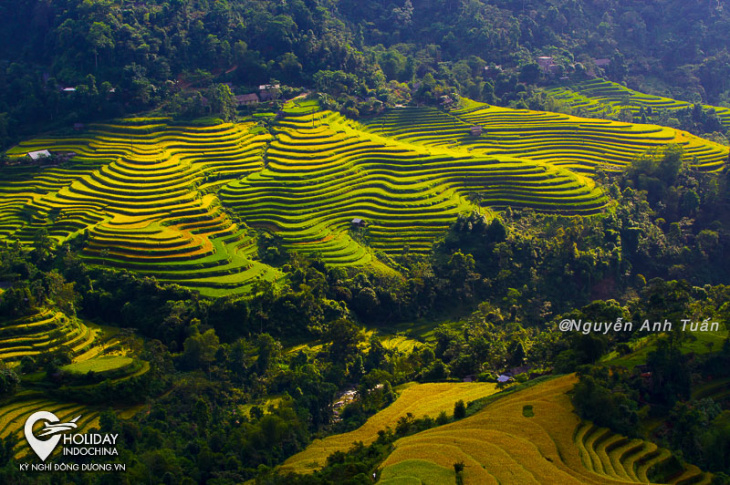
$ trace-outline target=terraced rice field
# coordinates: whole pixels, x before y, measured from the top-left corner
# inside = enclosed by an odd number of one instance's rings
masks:
[[[397,335],[393,336],[383,336],[380,340],[380,342],[386,349],[404,353],[410,352],[421,344],[419,341],[402,335]]]
[[[91,125],[89,132],[79,137],[30,140],[9,151],[17,156],[36,149],[78,153],[69,166],[49,168],[22,176],[18,173],[0,187],[0,237],[31,243],[38,227],[47,227],[51,236],[61,241],[80,233],[88,234],[88,241],[82,255],[90,263],[123,267],[154,276],[163,281],[179,282],[198,289],[239,288],[268,272],[266,268],[249,257],[255,250],[252,238],[225,213],[213,191],[226,181],[261,169],[263,165],[261,154],[270,136],[250,134],[253,124],[225,124],[203,127],[181,127],[169,125],[165,119],[126,120],[122,123]]]
[[[449,415],[453,414],[454,405],[459,399],[468,402],[496,393],[496,385],[489,383],[442,383],[420,384],[412,383],[405,388],[395,402],[369,419],[363,426],[352,432],[331,436],[321,440],[316,440],[302,452],[289,458],[280,469],[284,472],[310,473],[324,465],[328,456],[337,451],[345,452],[351,448],[353,443],[361,441],[366,445],[372,443],[377,437],[377,432],[389,426],[392,428],[398,420],[410,413],[417,419],[427,415],[435,419],[442,410]]]
[[[83,405],[72,403],[66,403],[38,397],[27,399],[19,399],[0,408],[0,437],[4,438],[10,435],[16,435],[19,441],[15,448],[17,459],[31,452],[26,440],[23,437],[23,427],[27,418],[36,411],[48,411],[53,413],[62,421],[67,421],[81,415],[78,429],[82,433],[93,427],[98,427],[98,422],[100,411],[91,409]]]
[[[595,214],[607,207],[608,199],[590,178],[597,166],[618,171],[644,151],[671,143],[683,144],[687,158],[697,157],[701,170],[720,170],[728,156],[728,149],[672,129],[646,125],[634,125],[539,112],[509,110],[471,102],[468,108],[448,114],[429,108],[396,109],[364,126],[329,111],[320,111],[308,100],[289,104],[271,124],[271,134],[252,123],[190,127],[173,125],[166,119],[130,119],[108,124],[92,124],[87,132],[69,137],[33,139],[11,149],[9,155],[19,157],[35,149],[77,153],[67,164],[41,168],[21,163],[0,170],[0,238],[31,244],[38,229],[45,227],[59,242],[80,234],[86,241],[82,255],[89,263],[126,268],[162,281],[179,283],[210,295],[246,291],[257,279],[277,280],[282,273],[256,260],[258,248],[253,232],[244,225],[276,231],[287,249],[320,257],[330,265],[378,264],[378,252],[397,256],[405,250],[426,253],[462,211],[480,210],[487,213],[513,205],[569,214]],[[472,125],[484,126],[485,134],[475,138],[468,134]],[[355,217],[367,221],[366,229],[351,226]],[[473,193],[480,194],[480,207],[469,201]]]
[[[126,352],[116,338],[103,337],[101,329],[68,317],[60,312],[45,310],[34,315],[0,322],[0,363],[13,366],[24,356],[34,357],[60,350],[69,351],[73,357],[73,363],[61,368],[62,371],[83,376],[92,371],[115,383],[139,376],[149,371],[149,363],[118,354]],[[71,401],[59,401],[49,397],[45,391],[32,390],[37,386],[46,385],[41,381],[44,372],[23,376],[25,390],[0,403],[0,438],[14,435],[20,439],[15,449],[17,459],[31,452],[22,436],[25,420],[34,412],[42,410],[52,412],[61,420],[69,420],[81,414],[78,431],[84,432],[99,425],[99,415],[102,409]],[[111,349],[117,355],[103,355]],[[81,386],[77,389],[87,388],[92,386]]]
[[[645,483],[649,482],[648,474],[650,469],[671,456],[670,451],[658,447],[653,443],[637,439],[632,439],[616,434],[605,428],[599,428],[590,423],[586,422],[580,424],[576,430],[574,440],[579,449],[584,466],[599,475],[603,475],[608,479]],[[688,465],[682,473],[672,479],[670,483],[685,484],[711,484],[711,475],[703,472],[693,465]]]
[[[569,174],[579,182],[588,183],[577,173],[593,174],[597,167],[607,170],[620,170],[646,151],[671,144],[683,146],[685,159],[690,163],[697,156],[697,169],[715,171],[722,168],[727,158],[728,148],[679,130],[653,125],[632,124],[606,120],[580,118],[563,114],[509,109],[472,102],[468,108],[447,113],[427,108],[409,108],[393,110],[381,119],[370,123],[367,128],[374,133],[381,133],[406,142],[432,147],[468,150],[472,154],[502,157],[513,157],[527,163],[542,164],[547,167],[569,169],[547,177],[535,177],[540,184],[532,190],[537,194],[551,189],[555,196],[562,196],[564,201],[573,198],[571,191],[561,186],[561,178]],[[471,136],[469,130],[473,126],[482,126],[483,132],[479,137]],[[570,204],[580,206],[581,202],[579,198]]]
[[[464,462],[463,478],[465,484],[593,484],[648,483],[647,475],[653,466],[669,457],[669,453],[648,442],[624,438],[580,421],[574,412],[568,394],[577,379],[572,375],[547,381],[497,400],[471,417],[397,440],[394,451],[381,466],[380,483],[389,484],[433,483],[430,477],[435,473],[454,478],[453,463]],[[703,473],[695,467],[688,466],[682,474],[673,478],[671,484],[710,483],[711,476]],[[533,415],[528,418],[523,411],[526,405],[532,405]]]
[[[451,137],[448,147],[420,143],[412,137],[403,139],[390,133],[377,133],[373,126],[382,127],[386,120],[406,131],[421,119],[425,126],[420,127],[435,137],[444,135],[445,131],[436,118],[442,115],[433,109],[396,110],[395,113],[409,112],[414,116],[395,120],[387,117],[371,126],[369,133],[359,125],[332,112],[288,113],[275,127],[275,138],[267,153],[266,169],[228,185],[221,190],[220,197],[250,224],[276,229],[290,246],[302,252],[321,255],[329,264],[363,264],[373,259],[349,229],[354,218],[364,218],[369,224],[363,236],[372,249],[398,255],[406,246],[413,252],[429,251],[435,239],[442,235],[460,212],[477,209],[466,200],[469,193],[478,192],[484,197],[484,207],[528,206],[551,211],[589,214],[598,212],[608,204],[605,196],[588,178],[549,164],[503,155],[477,154],[455,144],[461,140]],[[443,114],[449,124],[454,119]]]
[[[432,156],[428,151],[368,136],[337,113],[323,112],[316,115],[290,115],[276,125],[276,138],[267,153],[268,166],[262,171],[225,187],[220,192],[221,199],[252,225],[275,228],[292,248],[308,254],[319,254],[330,264],[366,264],[372,260],[372,253],[354,239],[349,229],[354,218],[364,218],[370,224],[367,230],[368,241],[373,249],[388,252],[401,252],[404,246],[423,251],[429,249],[435,238],[444,232],[459,212],[467,209],[468,203],[460,198],[455,189],[442,184],[435,168],[451,162],[450,158]]]
[[[99,416],[103,410],[76,403],[58,401],[44,397],[36,393],[20,396],[0,407],[0,439],[13,435],[19,440],[14,449],[16,460],[32,453],[23,435],[23,429],[25,422],[30,415],[37,411],[45,411],[52,412],[62,421],[69,421],[78,416],[82,417],[77,421],[78,427],[74,432],[85,433],[94,428],[99,428]]]
[[[75,355],[81,355],[93,348],[96,344],[98,330],[90,328],[83,323],[70,318],[60,312],[43,311],[34,315],[5,322],[0,324],[0,361],[8,363],[18,361],[24,356],[36,356],[42,353],[52,352],[63,347],[68,349]]]
[[[572,107],[592,114],[599,115],[626,108],[630,109],[635,114],[639,114],[642,107],[646,109],[674,111],[693,107],[691,103],[664,97],[645,94],[625,87],[619,84],[600,78],[591,80],[563,87],[552,88],[546,91],[556,99],[563,102]],[[705,106],[705,108],[714,110],[725,127],[730,127],[730,108],[714,106]]]

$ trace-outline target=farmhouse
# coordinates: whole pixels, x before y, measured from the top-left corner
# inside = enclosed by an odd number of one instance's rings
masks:
[[[483,130],[482,126],[477,125],[470,127],[470,132],[471,136],[473,136],[477,137],[481,135],[483,131]]]
[[[38,161],[44,158],[49,158],[53,155],[47,150],[40,150],[36,151],[28,152],[27,156],[32,160],[34,161]]]
[[[604,68],[610,65],[610,59],[604,58],[596,58],[598,59],[593,59],[594,64],[598,67]]]
[[[250,94],[239,95],[235,96],[236,103],[239,105],[250,105],[259,103],[259,97],[257,94],[254,93]]]
[[[354,218],[351,222],[352,226],[357,227],[364,227],[367,225],[365,220],[361,218]]]
[[[273,100],[278,91],[280,87],[280,84],[268,84],[259,86],[260,96],[260,100],[263,101]]]

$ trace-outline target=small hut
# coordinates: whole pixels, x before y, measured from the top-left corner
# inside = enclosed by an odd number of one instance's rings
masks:
[[[512,377],[508,375],[504,374],[503,374],[499,376],[497,380],[498,383],[506,383],[511,381],[512,379]]]
[[[481,135],[483,131],[483,130],[482,126],[477,125],[470,127],[470,132],[471,136],[477,137]]]
[[[28,152],[27,156],[32,160],[35,161],[39,161],[43,159],[49,158],[53,155],[47,150],[37,150],[39,151],[34,151]]]
[[[355,227],[364,227],[366,226],[366,222],[364,219],[360,218],[353,218],[353,219],[351,222],[352,226]]]

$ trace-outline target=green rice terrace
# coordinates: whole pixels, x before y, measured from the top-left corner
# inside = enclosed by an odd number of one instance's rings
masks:
[[[675,111],[681,109],[692,108],[693,104],[685,101],[679,101],[674,99],[642,93],[628,88],[617,83],[599,78],[567,86],[552,88],[546,91],[555,98],[571,107],[595,115],[608,115],[615,111],[627,108],[634,114],[639,114],[642,109],[649,110],[649,114],[659,110]],[[726,130],[730,125],[730,107],[706,106],[704,108],[714,110]]]
[[[25,439],[20,439],[25,421],[33,412],[42,410],[52,412],[62,420],[69,420],[81,414],[78,424],[81,431],[99,427],[100,412],[109,408],[97,406],[94,396],[99,394],[106,398],[110,395],[116,396],[114,409],[123,415],[135,412],[136,408],[121,405],[143,385],[150,363],[132,357],[124,342],[117,337],[115,329],[103,329],[68,316],[60,312],[41,310],[35,314],[11,320],[0,319],[0,362],[10,367],[34,365],[60,354],[65,354],[71,359],[71,363],[61,367],[54,373],[34,370],[26,366],[22,381],[24,390],[0,402],[0,438],[4,439],[12,435],[19,438],[13,449],[17,458],[31,452]]]
[[[63,347],[70,349],[73,353],[81,354],[90,350],[95,344],[95,340],[99,331],[88,327],[83,323],[70,318],[60,312],[44,311],[34,315],[4,323],[0,327],[0,360],[7,363],[18,361],[24,356],[36,356],[42,353],[53,352]]]
[[[253,122],[184,126],[165,118],[140,118],[90,125],[86,131],[66,136],[49,136],[24,142],[7,152],[16,159],[0,172],[0,239],[32,245],[36,232],[44,227],[58,243],[77,236],[86,241],[81,256],[91,264],[124,268],[168,282],[175,282],[210,295],[245,291],[258,280],[277,281],[282,272],[257,260],[258,246],[255,228],[277,233],[286,249],[319,256],[330,265],[357,266],[378,263],[378,254],[395,255],[404,251],[427,252],[461,212],[477,210],[488,214],[511,205],[567,214],[597,214],[609,208],[609,199],[591,178],[597,169],[617,172],[642,153],[674,143],[683,146],[685,158],[701,170],[720,171],[728,156],[728,148],[671,128],[574,117],[560,114],[507,109],[466,101],[465,108],[447,113],[431,108],[397,108],[362,125],[333,112],[320,110],[314,101],[289,102],[281,113],[261,127]],[[30,163],[25,154],[39,149],[66,156],[66,162],[40,165]],[[352,220],[363,219],[366,227],[356,227]]]

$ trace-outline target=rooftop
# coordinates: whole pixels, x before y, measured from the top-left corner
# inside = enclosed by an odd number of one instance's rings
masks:
[[[28,157],[35,161],[41,159],[41,158],[52,157],[51,153],[47,150],[40,150],[36,151],[28,152]]]

